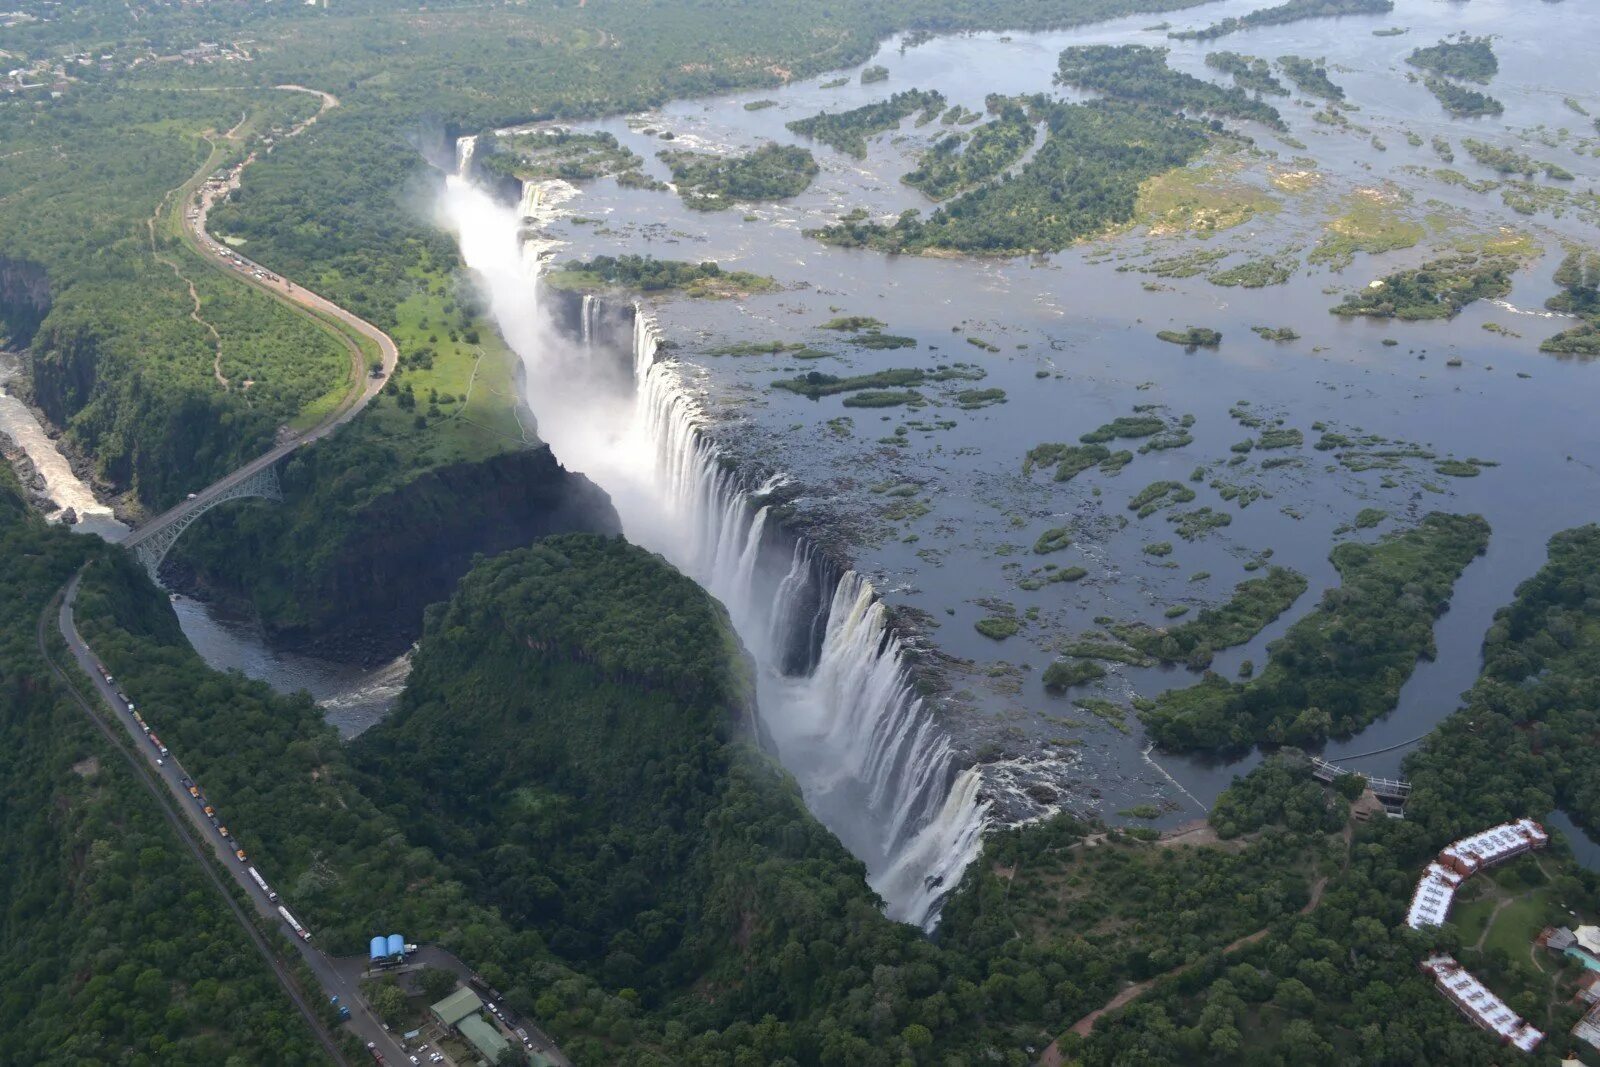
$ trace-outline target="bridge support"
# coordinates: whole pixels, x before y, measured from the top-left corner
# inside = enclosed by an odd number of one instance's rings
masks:
[[[136,557],[153,580],[159,582],[159,569],[165,557],[184,531],[206,512],[224,502],[247,498],[258,498],[281,502],[283,497],[275,466],[270,465],[214,495],[193,501],[194,507],[184,510],[168,523],[139,540],[133,547]]]

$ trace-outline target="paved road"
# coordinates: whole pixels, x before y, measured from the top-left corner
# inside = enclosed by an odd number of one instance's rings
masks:
[[[270,451],[221,478],[184,501],[138,525],[121,543],[131,548],[192,512],[204,510],[218,495],[276,463],[294,450],[327,436],[360,413],[379,392],[397,368],[398,350],[393,340],[384,331],[325,298],[288,281],[213,239],[206,229],[207,215],[218,193],[237,185],[239,173],[255,158],[254,153],[235,168],[223,188],[206,187],[201,193],[198,206],[189,217],[190,204],[177,204],[174,209],[183,211],[199,254],[210,257],[245,281],[284,301],[335,320],[374,342],[381,353],[382,376],[370,376],[359,347],[345,339],[352,353],[352,372],[362,384],[360,393],[348,397],[318,425],[302,433],[289,436]],[[281,89],[315,93],[323,98],[322,114],[339,103],[333,95],[286,84]],[[290,133],[291,137],[316,121],[315,115]]]
[[[347,1024],[364,1042],[374,1043],[391,1065],[408,1064],[406,1055],[362,997],[353,980],[348,980],[327,956],[312,943],[300,939],[278,913],[277,908],[248,876],[246,866],[234,857],[234,845],[223,839],[189,794],[181,779],[188,775],[174,752],[157,762],[159,755],[112,684],[107,683],[98,670],[97,660],[76,628],[72,609],[82,572],[68,583],[59,609],[58,624],[68,648],[117,724],[121,726],[131,740],[134,751],[144,758],[144,770],[176,804],[177,811],[192,825],[217,860],[245,892],[256,912],[279,928],[291,940],[329,998],[336,994],[353,1012]],[[308,1010],[289,983],[285,971],[255,929],[246,924],[304,1014]],[[248,866],[254,866],[271,885],[273,873],[253,856]],[[107,735],[104,719],[84,707]],[[327,1034],[319,1021],[308,1015],[316,1032]],[[336,1062],[348,1062],[336,1049],[329,1048]],[[279,901],[292,909],[293,902]],[[232,897],[224,894],[236,909]],[[179,833],[187,842],[190,836]]]

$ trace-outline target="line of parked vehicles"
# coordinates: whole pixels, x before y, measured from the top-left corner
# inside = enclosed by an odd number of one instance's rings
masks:
[[[247,853],[231,835],[197,783],[186,775],[181,778],[181,783],[220,836],[232,846],[235,859],[246,866],[247,873],[269,903],[276,904],[278,913],[297,935],[309,943],[313,935],[279,901],[279,897],[256,868],[250,865]],[[136,704],[118,687],[109,671],[98,660],[95,665],[107,685],[111,687],[135,723],[158,753],[156,761],[159,766],[164,766],[169,750],[139,711]]]

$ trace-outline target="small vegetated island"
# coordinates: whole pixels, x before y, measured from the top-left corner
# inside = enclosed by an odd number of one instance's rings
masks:
[[[1270,65],[1266,60],[1228,51],[1209,53],[1205,58],[1205,65],[1232,75],[1236,85],[1243,90],[1283,96],[1289,95],[1289,90],[1272,75]]]
[[[1555,273],[1554,280],[1562,291],[1546,300],[1548,310],[1577,315],[1584,320],[1581,324],[1545,340],[1540,346],[1542,351],[1565,354],[1600,355],[1600,290],[1600,252],[1575,250],[1567,255]]]
[[[1455,37],[1443,39],[1436,45],[1416,48],[1407,58],[1407,63],[1437,75],[1487,84],[1498,71],[1498,62],[1489,37],[1473,37],[1463,33]]]
[[[1474,300],[1503,298],[1511,291],[1513,274],[1521,264],[1512,257],[1468,254],[1435,260],[1414,269],[1396,272],[1372,283],[1368,288],[1346,297],[1342,303],[1330,309],[1335,314],[1352,317],[1394,318],[1404,320],[1449,319]]]
[[[778,200],[798,195],[809,186],[819,169],[810,151],[798,146],[767,144],[743,155],[726,157],[683,151],[664,151],[658,155],[670,168],[679,192],[688,206],[698,210],[714,211],[729,208],[737,201]]]
[[[1016,101],[991,98],[991,110],[998,110],[999,118],[974,130],[968,135],[953,133],[942,138],[921,159],[917,168],[901,179],[935,200],[944,200],[992,178],[1020,159],[1036,140],[1034,124],[1024,106]]]
[[[499,135],[490,130],[478,136],[472,164],[479,173],[522,180],[561,179],[575,182],[613,176],[623,186],[652,188],[660,185],[642,172],[643,160],[607,132],[581,133],[558,127]]]
[[[1327,74],[1325,60],[1307,58],[1296,55],[1283,55],[1278,60],[1280,70],[1303,92],[1333,101],[1343,100],[1345,95],[1343,88],[1332,81]]]
[[[1436,45],[1416,48],[1407,58],[1407,63],[1428,72],[1423,83],[1453,117],[1497,116],[1503,113],[1503,105],[1491,96],[1451,80],[1456,79],[1485,84],[1498,72],[1498,63],[1489,37],[1473,37],[1464,33],[1442,40]]]
[[[868,138],[898,127],[905,118],[921,110],[931,117],[944,108],[945,98],[936,91],[906,90],[892,95],[888,100],[836,114],[825,112],[808,118],[791,121],[786,124],[788,129],[799,135],[812,138],[858,159],[865,158]]]
[[[1191,326],[1184,330],[1159,330],[1156,336],[1161,340],[1189,347],[1216,347],[1221,344],[1222,334],[1210,328]]]
[[[1228,17],[1202,30],[1170,32],[1167,36],[1181,40],[1212,40],[1238,31],[1268,26],[1285,24],[1308,19],[1363,14],[1384,14],[1393,11],[1393,0],[1288,0],[1288,2],[1272,7],[1257,10],[1240,17]]]
[[[1373,546],[1349,541],[1336,546],[1330,556],[1342,585],[1325,593],[1319,606],[1270,647],[1271,660],[1258,678],[1240,685],[1210,673],[1196,686],[1169,691],[1141,707],[1141,717],[1154,741],[1171,750],[1234,750],[1261,742],[1307,744],[1350,734],[1391,710],[1419,658],[1431,658],[1435,650],[1433,627],[1463,569],[1488,546],[1489,526],[1480,516],[1431,513],[1414,529],[1388,535]]]
[[[597,291],[609,289],[627,289],[650,293],[679,291],[691,297],[710,298],[732,298],[777,291],[780,287],[774,278],[743,271],[725,271],[714,261],[692,263],[630,254],[619,257],[598,256],[588,260],[571,259],[543,277],[554,288],[577,291]]]

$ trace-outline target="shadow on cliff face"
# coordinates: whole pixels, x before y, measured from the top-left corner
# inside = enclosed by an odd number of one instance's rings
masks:
[[[619,520],[606,494],[584,477],[565,470],[544,445],[429,470],[358,507],[340,506],[337,488],[350,473],[338,448],[323,456],[308,454],[297,468],[284,471],[285,503],[239,502],[209,511],[174,548],[162,573],[168,587],[258,614],[272,648],[373,665],[395,657],[420,636],[426,606],[446,599],[479,555],[493,555],[559,532],[621,533]]]

